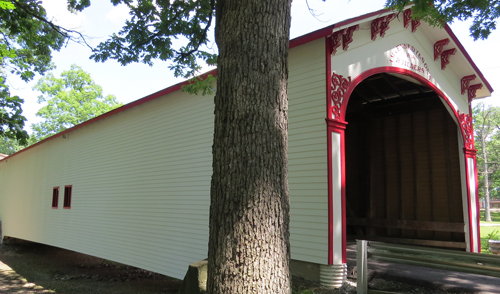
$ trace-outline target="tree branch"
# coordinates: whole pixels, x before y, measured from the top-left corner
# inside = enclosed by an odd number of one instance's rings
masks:
[[[182,53],[180,52],[175,52],[180,55],[180,60],[184,60],[187,57],[199,50],[199,48],[202,44],[206,38],[207,34],[212,22],[213,17],[213,13],[215,10],[215,0],[211,0],[211,8],[209,16],[209,20],[206,26],[203,31],[202,36],[199,40],[198,44],[191,50],[187,52]]]
[[[43,17],[33,12],[29,6],[19,2],[15,0],[11,0],[15,3],[16,7],[21,9],[28,14],[37,19],[47,24],[48,25],[55,31],[59,34],[63,36],[63,37],[81,44],[81,42],[77,40],[81,39],[86,46],[92,50],[94,49],[87,43],[87,42],[84,35],[78,31],[67,29],[63,27],[57,25]],[[79,35],[79,38],[75,38],[71,34],[75,34]]]

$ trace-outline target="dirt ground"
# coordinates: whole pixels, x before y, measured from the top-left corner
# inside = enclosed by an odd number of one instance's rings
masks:
[[[90,256],[46,245],[12,239],[8,239],[0,247],[0,261],[6,265],[0,267],[4,281],[0,279],[0,293],[38,293],[52,293],[85,294],[95,293],[118,294],[169,294],[177,293],[182,281],[133,267]],[[21,276],[24,280],[18,280]],[[18,283],[10,283],[15,280]],[[12,268],[10,272],[8,267]]]
[[[182,281],[159,274],[83,254],[46,245],[14,239],[7,239],[0,247],[0,293],[11,294],[24,294],[55,293],[78,294],[173,294],[177,293]],[[401,293],[426,293],[433,294],[450,293],[435,287],[434,285],[419,281],[396,281],[373,275],[370,284],[370,288]],[[355,273],[351,271],[348,281],[341,289],[329,289],[312,282],[293,277],[293,294],[325,294],[356,293]]]

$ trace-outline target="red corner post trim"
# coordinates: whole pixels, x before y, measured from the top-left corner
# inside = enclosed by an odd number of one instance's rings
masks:
[[[475,178],[476,186],[475,184],[476,194],[476,214],[478,219],[477,220],[477,239],[476,239],[479,244],[478,245],[480,244],[481,237],[480,236],[480,213],[479,204],[478,185],[478,179],[477,162],[475,154],[474,156],[474,164]],[[478,253],[481,253],[481,247],[482,246],[478,246]]]
[[[329,134],[329,129],[327,126],[327,165],[328,187],[328,250],[328,259],[327,261],[329,265],[333,264],[333,245],[332,241],[333,237],[333,230],[334,226],[333,221],[333,211],[332,207],[333,203],[332,194],[333,194],[331,181],[332,171],[331,157],[332,147],[331,137]],[[330,52],[332,51],[331,44],[328,40],[329,37],[325,37],[325,54],[326,70],[325,74],[326,80],[326,117],[328,120],[331,106],[330,98],[331,86],[331,56]]]
[[[333,249],[334,227],[333,205],[341,205],[342,221],[341,227],[342,229],[342,238],[341,242],[342,246],[342,263],[346,263],[346,209],[345,166],[345,128],[347,124],[338,117],[334,121],[332,118],[332,96],[331,98],[332,86],[331,55],[332,48],[327,36],[325,39],[326,69],[326,112],[327,134],[327,152],[328,196],[328,264],[333,265]],[[332,161],[332,139],[331,134],[334,132],[340,134],[341,152],[341,203],[334,203],[333,198],[333,187],[332,178],[333,170]]]

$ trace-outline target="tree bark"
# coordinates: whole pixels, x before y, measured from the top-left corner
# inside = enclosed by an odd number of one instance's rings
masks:
[[[481,141],[482,145],[483,156],[484,160],[483,164],[484,172],[484,186],[485,208],[485,220],[486,222],[490,222],[492,221],[491,217],[490,208],[490,203],[489,182],[489,172],[488,165],[487,156],[485,148],[486,148],[485,139],[483,136]]]
[[[288,102],[287,95],[288,55],[291,0],[248,0],[218,0],[216,8],[216,41],[219,49],[213,152],[213,173],[211,187],[210,224],[207,293],[291,293],[289,266],[290,253],[289,238],[289,198],[287,176],[287,137],[288,119],[287,114]]]
[[[479,133],[481,145],[481,157],[483,161],[483,177],[485,204],[485,222],[492,222],[490,209],[489,176],[488,157],[487,148],[487,144],[486,140],[491,131],[491,126],[490,117],[491,109],[485,110],[485,106],[483,103],[482,107],[482,111],[481,116],[482,120],[481,128],[478,133]]]
[[[486,139],[484,132],[484,127],[481,133],[481,147],[483,162],[484,176],[483,181],[484,179],[484,186],[485,208],[485,221],[487,222],[492,222],[490,208],[489,177],[488,159],[487,152],[486,147],[487,149],[486,142],[485,143]]]

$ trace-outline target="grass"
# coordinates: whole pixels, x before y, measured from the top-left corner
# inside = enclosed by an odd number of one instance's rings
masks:
[[[491,211],[490,214],[491,214],[492,222],[487,222],[489,223],[493,223],[500,224],[500,211]],[[484,214],[484,210],[481,210],[480,213],[480,218],[481,222],[484,222],[485,219]]]
[[[481,245],[482,253],[490,254],[488,240],[492,239],[495,240],[500,240],[500,226],[481,226],[480,229],[481,241]],[[500,224],[500,212],[496,211],[497,212],[491,211],[492,222],[486,222],[489,224]],[[487,224],[484,220],[484,210],[480,210],[480,220],[481,224]]]

